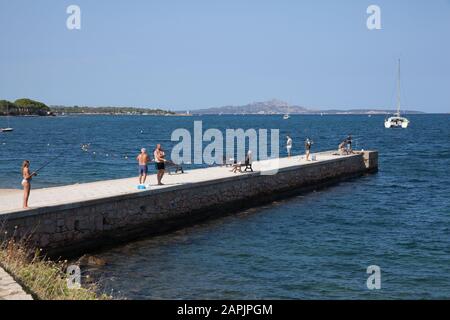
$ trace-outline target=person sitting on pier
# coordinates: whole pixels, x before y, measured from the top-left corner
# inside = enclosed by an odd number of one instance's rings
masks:
[[[352,136],[349,134],[346,139],[339,144],[338,149],[338,153],[341,155],[345,155],[354,154],[354,152],[352,148]]]
[[[235,162],[231,171],[231,172],[236,173],[239,171],[241,173],[243,172],[241,167],[245,167],[244,172],[247,172],[249,169],[252,173],[253,171],[252,166],[253,160],[252,151],[249,150],[245,159],[245,161],[243,165],[241,162]]]
[[[345,148],[346,144],[346,140],[345,140],[341,142],[338,147],[338,154],[340,155],[344,155],[346,154],[346,150]]]
[[[241,168],[242,164],[241,162],[237,162],[235,159],[231,172],[235,173],[239,172],[238,171],[242,173],[242,169]]]
[[[253,162],[253,158],[252,151],[249,150],[246,157],[245,162],[245,167],[244,171],[247,172],[247,170],[251,170],[249,171],[253,172],[252,164]]]
[[[146,179],[148,171],[148,167],[149,157],[147,153],[145,148],[141,148],[141,153],[137,156],[136,160],[138,161],[139,165],[139,184],[145,184]]]
[[[172,170],[175,174],[181,173],[182,175],[184,172],[184,170],[181,164],[180,165],[170,160],[166,160],[164,164],[165,164],[165,172],[166,170],[169,174],[170,175],[172,174]]]
[[[37,172],[30,173],[29,166],[30,168],[30,161],[28,160],[24,160],[22,166],[22,174],[23,178],[22,183],[21,183],[24,189],[23,204],[23,208],[25,209],[29,208],[28,205],[28,201],[31,189],[31,181],[33,176],[37,176]]]
[[[157,181],[158,185],[163,185],[163,183],[161,182],[165,172],[165,154],[161,146],[161,144],[157,144],[156,148],[154,151],[154,156],[156,164],[157,176]]]

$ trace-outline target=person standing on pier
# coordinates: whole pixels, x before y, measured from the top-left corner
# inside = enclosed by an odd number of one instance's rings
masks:
[[[305,142],[306,159],[307,161],[311,161],[309,159],[310,155],[310,151],[313,143],[308,137]]]
[[[147,153],[145,148],[141,148],[141,153],[137,156],[136,160],[138,161],[139,165],[139,184],[145,184],[146,179],[148,171],[148,167],[149,157]]]
[[[165,172],[165,154],[160,144],[157,144],[156,148],[154,151],[154,157],[156,164],[157,175],[157,179],[158,185],[163,185],[162,180],[163,176]]]
[[[346,139],[347,145],[347,152],[348,154],[352,154],[353,153],[352,146],[352,137],[350,133]]]
[[[31,181],[33,176],[37,176],[37,172],[30,173],[30,168],[29,170],[30,165],[30,161],[28,160],[24,160],[22,166],[22,177],[23,175],[22,185],[24,189],[23,204],[23,208],[25,209],[29,208],[28,205],[28,201],[31,189]]]
[[[293,144],[292,138],[290,136],[286,136],[287,140],[286,145],[288,156],[289,159],[291,156],[292,142]]]

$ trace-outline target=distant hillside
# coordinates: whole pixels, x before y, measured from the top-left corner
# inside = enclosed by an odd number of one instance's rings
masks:
[[[215,115],[219,114],[230,115],[261,114],[261,115],[282,114],[290,113],[291,114],[367,114],[390,114],[396,111],[387,109],[383,110],[373,109],[351,109],[347,110],[329,109],[310,109],[302,106],[290,105],[286,102],[276,99],[263,102],[255,102],[241,106],[228,106],[208,108],[204,109],[192,110],[191,113],[197,115]],[[409,114],[413,114],[424,113],[422,112],[405,110],[401,113]]]
[[[246,105],[240,106],[226,106],[213,108],[194,110],[191,112],[194,114],[284,114],[289,112],[292,113],[304,113],[309,111],[305,108],[300,106],[291,106],[286,102],[276,99],[271,100],[263,102],[254,102]]]

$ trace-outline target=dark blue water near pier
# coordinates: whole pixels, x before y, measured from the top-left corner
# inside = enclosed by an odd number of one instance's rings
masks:
[[[92,270],[104,289],[128,298],[246,298],[251,299],[270,298],[407,299],[450,298],[450,115],[410,115],[411,127],[405,130],[384,130],[382,116],[294,116],[286,122],[277,116],[137,117],[113,117],[101,116],[54,118],[12,118],[11,124],[16,130],[10,134],[0,134],[0,188],[18,188],[20,181],[20,162],[27,157],[35,168],[62,151],[66,155],[45,169],[34,181],[34,187],[40,187],[133,176],[137,172],[133,157],[142,145],[150,149],[159,141],[169,150],[174,145],[169,136],[175,128],[193,129],[193,120],[202,120],[204,128],[256,128],[279,128],[283,144],[286,133],[293,137],[295,153],[303,153],[303,141],[306,135],[315,141],[314,150],[334,149],[349,132],[353,134],[356,148],[377,149],[380,153],[380,173],[341,183],[335,186],[250,210],[163,236],[139,241],[102,252],[100,256],[108,261],[106,266]],[[382,290],[369,291],[366,286],[368,265],[380,265]],[[90,153],[82,153],[80,143],[91,143]]]

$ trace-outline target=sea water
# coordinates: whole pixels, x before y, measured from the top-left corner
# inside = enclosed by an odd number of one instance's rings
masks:
[[[317,299],[425,299],[450,298],[450,115],[410,115],[411,126],[407,129],[384,129],[383,116],[293,116],[288,121],[279,116],[205,116],[201,117],[91,116],[44,118],[11,118],[12,134],[0,134],[0,188],[20,188],[20,167],[22,160],[29,159],[34,169],[62,151],[65,155],[45,168],[33,181],[33,187],[43,187],[133,176],[137,176],[138,170],[135,159],[141,147],[146,147],[151,153],[156,143],[161,143],[168,153],[176,142],[170,141],[171,132],[178,128],[193,129],[193,121],[202,121],[204,128],[280,129],[281,156],[286,154],[284,137],[289,134],[293,139],[293,154],[304,153],[304,141],[307,136],[314,141],[312,152],[333,149],[350,133],[354,138],[353,148],[379,150],[379,172],[286,200],[259,207],[158,237],[137,241],[100,252],[99,256],[107,261],[105,266],[89,270],[99,282],[102,289],[130,299],[159,298],[192,299],[200,298],[239,299],[286,298]],[[367,268],[373,264],[381,269],[381,290],[369,290],[367,286]],[[90,143],[88,151],[81,150],[82,143]]]

